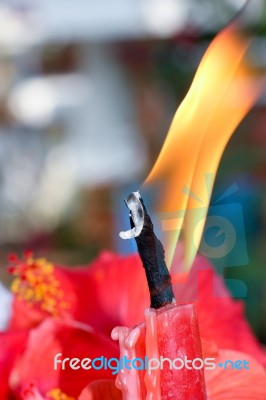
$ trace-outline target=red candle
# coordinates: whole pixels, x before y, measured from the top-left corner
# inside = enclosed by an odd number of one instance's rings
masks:
[[[122,392],[124,400],[203,400],[207,399],[204,375],[204,363],[202,355],[201,343],[197,319],[193,304],[176,304],[171,284],[171,278],[165,263],[163,246],[154,233],[153,225],[142,200],[138,192],[134,192],[127,198],[126,203],[131,212],[130,216],[132,229],[119,235],[124,238],[135,237],[146,274],[151,298],[151,308],[145,311],[145,323],[133,328],[118,327],[113,330],[112,338],[119,341],[122,364],[116,380],[116,385]]]
[[[122,392],[124,400],[206,400],[206,395],[202,351],[197,319],[193,304],[171,304],[156,310],[148,308],[145,312],[145,323],[134,328],[116,327],[112,333],[113,340],[119,340],[121,360],[126,355],[131,362],[130,370],[123,365],[116,379],[116,385]]]

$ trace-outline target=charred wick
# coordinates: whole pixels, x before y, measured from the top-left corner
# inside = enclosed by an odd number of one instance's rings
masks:
[[[144,218],[142,230],[139,235],[135,237],[135,239],[140,257],[142,261],[145,271],[150,294],[151,307],[157,309],[171,303],[175,300],[172,288],[171,277],[165,262],[165,252],[162,244],[155,234],[153,228],[153,224],[141,197],[135,199],[135,202],[139,202],[139,207],[137,207],[137,213],[140,218]],[[132,218],[132,213],[130,213],[130,218],[131,228],[136,227]],[[126,203],[128,206],[129,197],[132,202],[132,194],[126,199]]]

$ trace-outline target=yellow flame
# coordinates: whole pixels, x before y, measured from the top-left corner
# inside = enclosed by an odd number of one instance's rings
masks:
[[[145,184],[151,184],[157,181],[163,182],[163,193],[159,206],[159,212],[173,212],[179,210],[184,210],[183,215],[177,220],[178,226],[166,247],[167,264],[171,265],[177,241],[179,237],[180,227],[184,228],[184,262],[188,269],[193,261],[201,240],[204,224],[194,233],[195,222],[201,220],[205,221],[214,179],[221,157],[226,145],[237,126],[248,112],[260,94],[259,86],[255,81],[252,71],[243,60],[249,45],[249,40],[240,36],[235,26],[231,25],[218,34],[207,50],[199,66],[191,86],[185,98],[177,110],[160,154],[152,170],[146,179]],[[209,185],[209,190],[206,191],[206,175],[214,177]],[[199,203],[200,198],[203,204]]]

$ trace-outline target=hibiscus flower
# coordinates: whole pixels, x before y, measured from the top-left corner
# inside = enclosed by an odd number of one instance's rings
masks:
[[[35,384],[41,394],[49,399],[58,399],[57,394],[59,391],[66,394],[71,398],[76,399],[84,387],[90,382],[101,377],[105,379],[109,379],[113,377],[111,369],[102,369],[99,375],[97,370],[90,369],[88,370],[81,368],[76,365],[76,369],[72,369],[68,361],[73,358],[77,359],[94,358],[101,356],[109,358],[114,357],[119,357],[119,352],[115,343],[107,336],[95,331],[90,327],[86,325],[72,321],[64,321],[52,318],[46,318],[39,326],[30,330],[24,351],[22,355],[16,359],[9,377],[9,384],[12,392],[19,398],[21,393],[25,392],[30,385]],[[55,365],[55,355],[60,361]],[[68,358],[64,364],[61,362],[66,358]]]
[[[205,377],[208,400],[265,400],[266,396],[266,376],[264,368],[254,359],[246,354],[234,351],[221,350],[215,354],[216,360],[219,363],[224,363],[228,360],[240,360],[245,359],[249,364],[249,370],[225,369],[221,369],[217,368],[214,370],[205,371]],[[91,383],[83,390],[78,400],[122,400],[121,393],[115,386],[115,383],[110,380],[99,380]]]
[[[105,252],[88,266],[71,269],[50,263],[43,259],[35,259],[28,253],[22,261],[12,256],[10,269],[15,278],[12,289],[15,294],[12,317],[8,331],[0,335],[1,349],[3,342],[7,350],[0,360],[0,368],[6,368],[4,378],[0,374],[0,385],[3,389],[1,399],[7,399],[12,395],[19,399],[76,399],[81,392],[80,400],[95,399],[121,399],[121,393],[114,385],[114,377],[109,370],[93,371],[73,371],[68,368],[55,370],[52,365],[55,354],[60,353],[67,357],[90,358],[102,355],[109,357],[119,357],[119,349],[117,343],[111,341],[110,336],[111,331],[116,325],[133,326],[143,321],[144,311],[149,305],[149,297],[144,270],[138,255],[124,257]],[[174,290],[177,301],[196,303],[201,337],[205,348],[210,348],[210,341],[214,346],[217,357],[225,358],[228,352],[242,352],[252,363],[252,369],[235,378],[226,371],[219,370],[219,374],[205,374],[209,397],[212,400],[246,398],[240,397],[239,387],[246,388],[247,398],[256,400],[266,398],[266,380],[264,371],[260,364],[265,364],[265,355],[243,316],[243,306],[241,302],[233,300],[224,286],[221,278],[215,274],[209,263],[201,257],[197,257],[187,281],[174,284]],[[173,282],[178,281],[178,264],[173,267]],[[11,340],[19,331],[21,335],[16,341],[17,345],[12,347]],[[258,382],[256,393],[249,383],[254,379]],[[9,350],[5,343],[10,343]],[[234,353],[236,360],[238,353]]]
[[[144,309],[149,307],[149,294],[144,270],[141,261],[137,255],[122,256],[108,252],[104,252],[88,266],[71,269],[50,263],[42,259],[34,259],[31,254],[26,254],[24,261],[12,257],[11,271],[15,276],[12,289],[16,295],[13,304],[13,311],[9,329],[18,328],[33,327],[49,316],[66,319],[72,319],[90,325],[95,329],[109,336],[115,325],[133,326],[143,322]],[[174,292],[177,303],[196,302],[201,336],[210,341],[214,341],[219,347],[241,351],[251,355],[261,363],[266,366],[266,356],[244,317],[244,306],[242,302],[232,299],[229,292],[224,286],[222,278],[216,274],[208,261],[201,256],[197,257],[186,281],[176,282],[179,275],[182,254],[174,263],[172,271]]]

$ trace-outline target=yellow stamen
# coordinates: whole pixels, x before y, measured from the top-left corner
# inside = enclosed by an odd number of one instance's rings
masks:
[[[31,256],[27,256],[24,262],[16,262],[14,266],[12,266],[12,274],[16,276],[11,286],[11,290],[16,294],[19,299],[26,301],[29,306],[35,304],[39,305],[40,309],[54,316],[59,316],[62,310],[69,308],[70,305],[64,300],[64,291],[62,290],[60,282],[55,275],[55,268],[53,264],[42,258],[35,259]]]
[[[69,396],[62,392],[60,388],[57,388],[53,389],[46,394],[47,397],[52,400],[75,400],[74,398]]]

